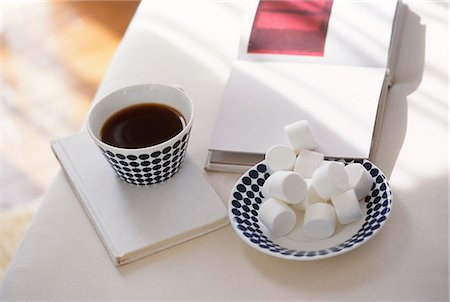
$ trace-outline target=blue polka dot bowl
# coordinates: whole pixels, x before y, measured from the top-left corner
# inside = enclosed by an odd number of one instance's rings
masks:
[[[336,256],[352,250],[360,246],[372,238],[382,228],[390,213],[392,204],[392,194],[387,179],[380,169],[367,160],[332,159],[345,164],[360,163],[372,176],[374,181],[370,193],[365,199],[359,202],[364,215],[360,220],[344,225],[337,223],[335,232],[331,237],[321,240],[309,238],[303,234],[302,228],[303,220],[303,212],[293,208],[297,215],[297,224],[292,232],[284,236],[278,237],[272,234],[261,222],[258,215],[261,203],[265,200],[261,190],[266,179],[270,176],[270,172],[264,161],[256,165],[249,170],[238,180],[231,193],[229,204],[229,217],[232,227],[243,241],[257,250],[272,256],[292,260],[317,260]]]

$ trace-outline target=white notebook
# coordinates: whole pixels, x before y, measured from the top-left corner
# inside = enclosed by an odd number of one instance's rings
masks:
[[[66,174],[86,213],[112,259],[115,265],[122,265],[217,229],[228,224],[228,218],[226,208],[202,174],[200,168],[187,156],[178,173],[168,180],[155,185],[139,187],[127,184],[120,180],[86,132],[52,142],[52,148]]]

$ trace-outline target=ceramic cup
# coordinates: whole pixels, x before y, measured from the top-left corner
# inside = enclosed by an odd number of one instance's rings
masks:
[[[178,171],[183,162],[185,156],[193,120],[194,112],[193,104],[190,98],[186,95],[181,87],[156,84],[140,84],[119,89],[107,95],[94,105],[88,113],[87,128],[88,132],[121,180],[134,185],[149,185],[161,182],[170,178]],[[100,138],[100,132],[103,125],[109,117],[120,110],[130,106],[144,103],[154,103],[168,105],[178,110],[184,117],[186,121],[186,127],[175,136],[159,144],[148,147],[131,149],[116,147],[103,142]]]

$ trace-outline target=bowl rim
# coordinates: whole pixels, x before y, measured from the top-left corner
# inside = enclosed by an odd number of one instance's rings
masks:
[[[171,85],[156,83],[143,83],[120,87],[104,95],[95,103],[91,107],[88,112],[86,122],[86,129],[90,136],[96,143],[98,145],[105,149],[117,152],[142,154],[140,153],[150,153],[159,150],[165,146],[172,145],[176,141],[181,139],[185,135],[190,132],[192,126],[195,113],[194,104],[192,100],[179,85]],[[91,128],[91,117],[96,108],[112,95],[120,92],[121,91],[132,89],[147,87],[148,86],[153,86],[173,89],[184,95],[188,101],[191,109],[191,115],[186,125],[178,134],[167,140],[158,144],[150,146],[138,148],[122,148],[105,143],[96,136]],[[154,103],[144,101],[135,104],[139,104]]]
[[[265,254],[283,259],[299,261],[314,261],[334,257],[351,251],[363,245],[375,236],[382,228],[386,222],[392,210],[393,198],[392,192],[387,178],[382,171],[382,170],[370,161],[366,159],[359,160],[355,159],[331,158],[327,158],[326,161],[333,161],[342,162],[347,165],[347,164],[354,163],[358,160],[361,164],[370,163],[372,167],[376,168],[383,177],[383,182],[386,186],[386,190],[390,191],[390,195],[385,198],[390,201],[387,206],[390,210],[383,215],[387,218],[380,222],[379,221],[380,226],[372,232],[369,236],[365,237],[360,242],[355,242],[352,246],[343,248],[337,251],[325,254],[316,254],[313,256],[307,256],[307,253],[313,251],[298,251],[301,252],[305,252],[305,254],[301,256],[296,256],[292,254],[288,255],[262,248],[258,245],[250,241],[250,239],[242,234],[242,230],[238,229],[236,220],[234,220],[235,214],[231,212],[233,208],[232,201],[236,199],[232,196],[235,192],[239,192],[237,189],[237,185],[241,183],[243,178],[246,177],[251,170],[256,169],[257,166],[262,164],[267,166],[264,160],[256,164],[246,171],[238,180],[231,191],[228,206],[228,216],[233,229],[244,242],[253,248]],[[336,247],[350,240],[356,233],[337,245],[331,246],[325,249]]]

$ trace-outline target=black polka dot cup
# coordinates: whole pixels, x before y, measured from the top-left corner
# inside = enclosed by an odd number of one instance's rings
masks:
[[[107,95],[92,107],[88,114],[87,131],[106,158],[120,179],[130,184],[142,186],[158,183],[166,180],[173,176],[180,168],[183,162],[186,152],[194,114],[193,102],[184,92],[181,87],[156,84],[141,84],[120,89]],[[179,111],[183,116],[186,122],[185,127],[175,136],[159,144],[147,147],[133,149],[116,147],[101,141],[101,129],[106,120],[115,113],[127,107],[144,103],[151,103],[167,105]]]

